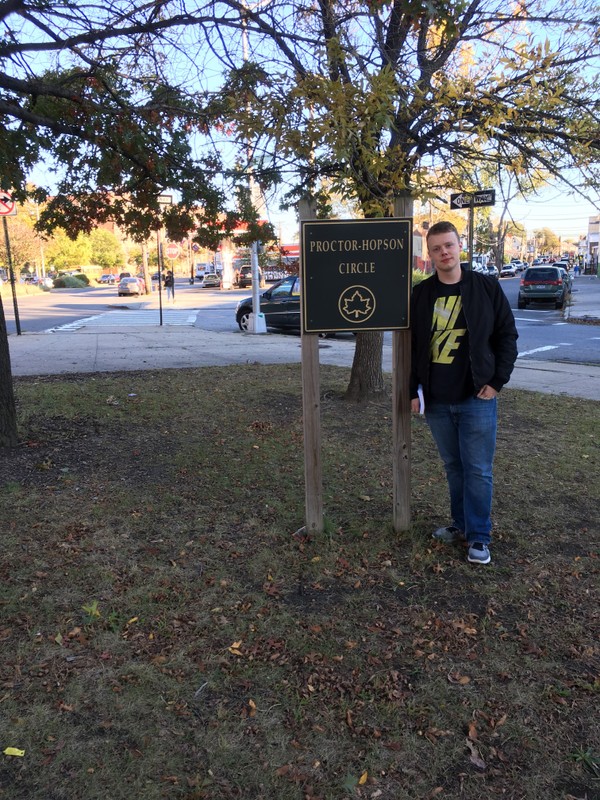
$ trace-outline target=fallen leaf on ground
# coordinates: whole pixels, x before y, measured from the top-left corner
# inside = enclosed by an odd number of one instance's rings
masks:
[[[479,769],[484,770],[488,767],[481,757],[477,749],[473,743],[467,738],[466,744],[470,752],[470,762]]]

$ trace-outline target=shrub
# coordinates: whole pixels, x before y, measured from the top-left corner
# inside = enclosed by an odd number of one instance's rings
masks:
[[[84,275],[71,276],[69,275],[64,275],[54,279],[54,288],[85,288],[89,283],[89,279]]]
[[[413,270],[412,275],[412,285],[414,286],[426,279],[430,277],[432,273],[426,273],[419,270]]]

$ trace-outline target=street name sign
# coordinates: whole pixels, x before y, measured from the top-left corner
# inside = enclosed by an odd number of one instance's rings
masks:
[[[473,192],[463,192],[451,194],[450,199],[450,207],[453,209],[459,209],[475,207],[490,206],[495,205],[495,190],[481,190]]]
[[[409,328],[409,304],[412,269],[412,219],[388,218],[359,220],[338,220],[302,221],[301,226],[301,258],[302,332],[307,333],[400,330]]]
[[[473,193],[473,205],[477,207],[480,206],[493,206],[495,203],[495,190],[481,190]]]

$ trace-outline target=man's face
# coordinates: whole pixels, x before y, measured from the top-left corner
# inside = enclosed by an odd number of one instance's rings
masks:
[[[427,240],[427,244],[430,257],[435,268],[438,272],[447,273],[460,269],[460,244],[457,235],[452,231],[449,232],[431,235]]]

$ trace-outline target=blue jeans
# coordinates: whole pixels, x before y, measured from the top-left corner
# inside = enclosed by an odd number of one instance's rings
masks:
[[[461,402],[449,404],[431,403],[425,410],[427,421],[445,467],[449,489],[453,524],[465,533],[468,542],[478,541],[488,545],[491,537],[491,512],[493,485],[493,460],[495,451],[497,420],[497,399],[487,400],[471,397]]]

